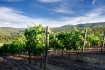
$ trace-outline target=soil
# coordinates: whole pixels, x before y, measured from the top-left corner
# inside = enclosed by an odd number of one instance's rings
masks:
[[[45,68],[43,67],[40,68],[40,63],[35,64],[33,60],[31,64],[28,63],[28,60],[22,60],[21,58],[12,56],[3,56],[1,57],[0,58],[0,70],[42,70]],[[68,70],[66,69],[56,66],[49,64],[48,65],[48,66],[47,70]]]
[[[74,54],[72,55],[56,56],[51,56],[51,54],[48,58],[47,70],[105,70],[105,56],[104,52],[103,54],[97,53],[99,54],[92,54],[89,53],[85,54],[83,59],[81,60],[80,54],[79,56],[78,54],[78,58],[77,60],[77,55]],[[44,66],[42,62],[42,66],[40,68],[40,61],[41,60],[37,61],[36,65],[34,59],[32,59],[32,63],[30,65],[28,62],[27,56],[23,58],[24,57],[14,56],[0,56],[0,70],[44,70]]]

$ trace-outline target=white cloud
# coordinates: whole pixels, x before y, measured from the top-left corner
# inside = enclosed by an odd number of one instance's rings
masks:
[[[94,5],[96,1],[97,0],[92,0],[92,5]],[[86,0],[82,0],[80,1],[84,1]]]
[[[103,7],[95,9],[90,12],[87,13],[86,16],[93,17],[99,16],[104,13],[104,11],[105,7]]]
[[[5,7],[0,7],[0,27],[10,27],[23,28],[27,27],[27,26],[32,24],[32,22],[35,22],[36,25],[41,24],[43,24],[43,26],[52,26],[53,27],[63,25],[62,23],[59,24],[58,22],[60,21],[57,21],[49,19],[36,18],[32,18],[27,16],[21,15],[23,14],[19,11],[15,10],[11,8]]]
[[[104,13],[104,8],[100,8],[93,10],[89,12],[83,16],[71,17],[63,17],[59,19],[61,20],[57,20],[53,19],[55,20],[44,18],[33,18],[26,16],[22,15],[22,12],[15,10],[11,8],[5,7],[0,7],[0,27],[8,26],[9,27],[13,27],[24,28],[28,26],[26,25],[29,25],[33,22],[35,22],[36,25],[41,24],[43,24],[43,26],[57,27],[69,24],[76,25],[74,24],[84,23],[88,23],[101,22],[105,22],[105,16],[102,16],[100,15]]]
[[[20,14],[22,13],[11,8],[4,7],[0,7],[0,26],[9,26],[13,27],[14,26],[18,27],[22,25],[24,25],[26,28],[27,24],[28,23],[29,23],[34,19],[23,15]]]
[[[105,20],[105,16],[102,16],[102,14],[103,14],[105,10],[104,11],[105,8],[98,8],[89,12],[83,16],[74,17],[70,18],[69,17],[67,18],[66,16],[66,19],[64,18],[61,19],[65,19],[62,21],[68,24],[72,24],[76,25],[74,24],[87,23],[92,23],[101,22],[105,22],[104,18]]]
[[[66,7],[58,7],[51,10],[57,13],[63,13],[66,14],[64,13],[71,14],[74,12]]]
[[[93,0],[92,5],[94,4],[96,0]]]
[[[39,0],[40,2],[49,3],[58,2],[63,0]]]

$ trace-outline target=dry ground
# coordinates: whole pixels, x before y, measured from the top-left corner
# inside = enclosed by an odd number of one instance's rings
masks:
[[[81,61],[81,57],[82,56],[78,55],[78,59],[77,60],[77,55],[75,54],[67,55],[62,56],[64,57],[57,55],[58,56],[54,56],[50,55],[48,58],[48,65],[47,69],[50,70],[105,70],[105,56],[104,52],[103,54],[95,52],[96,53],[87,53],[84,55],[84,59],[82,60]],[[0,70],[43,70],[43,64],[41,68],[40,69],[40,65],[39,60],[36,65],[33,58],[32,60],[32,63],[30,64],[29,65],[28,60],[27,58],[29,57],[24,57],[24,58],[20,56],[0,56]]]

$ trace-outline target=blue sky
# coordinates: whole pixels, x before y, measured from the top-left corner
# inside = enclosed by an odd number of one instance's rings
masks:
[[[32,25],[32,23],[35,23],[36,25],[41,24],[44,26],[57,27],[59,27],[65,25],[74,25],[82,23],[82,24],[87,23],[104,22],[105,22],[105,0],[0,0],[0,27],[9,27],[24,28],[28,26],[28,25]]]

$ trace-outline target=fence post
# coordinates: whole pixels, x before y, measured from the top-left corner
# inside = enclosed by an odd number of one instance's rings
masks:
[[[48,57],[48,53],[49,41],[49,27],[47,25],[46,30],[46,41],[45,54],[45,59],[44,66],[44,70],[47,70],[47,63]]]
[[[82,51],[81,55],[82,60],[83,58],[84,50],[86,38],[87,33],[87,29],[85,29],[84,36],[83,44],[82,49],[81,53]]]

